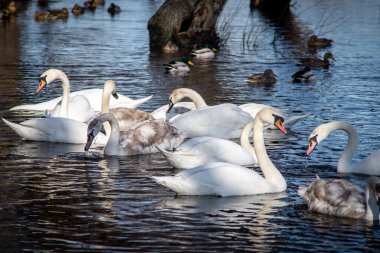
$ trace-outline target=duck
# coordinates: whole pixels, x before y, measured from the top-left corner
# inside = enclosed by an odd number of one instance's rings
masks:
[[[173,41],[169,40],[167,42],[163,44],[162,49],[163,52],[166,53],[171,53],[178,52],[179,48],[178,45],[176,45]]]
[[[188,65],[193,65],[193,62],[186,56],[182,56],[179,60],[175,61],[172,61],[166,64],[165,65],[166,72],[174,74],[177,74],[186,73],[190,71],[190,69]]]
[[[94,11],[97,7],[97,2],[96,4],[95,0],[88,0],[84,2],[84,8],[89,9],[87,10]]]
[[[321,48],[330,47],[333,41],[333,40],[325,38],[319,38],[319,37],[315,35],[311,35],[313,36],[310,36],[307,42],[309,48]]]
[[[111,129],[111,133],[108,141],[104,149],[104,155],[115,156],[124,156],[159,152],[157,148],[166,149],[172,149],[182,143],[186,137],[186,133],[180,131],[165,121],[159,120],[147,120],[135,125],[130,129],[128,131],[120,132],[118,121],[111,113],[105,113],[98,116],[88,125],[87,134],[87,142],[85,146],[85,151],[89,150],[95,137],[98,135],[104,122],[109,122]]]
[[[89,120],[95,113],[89,102],[86,97],[82,95],[78,95],[70,97],[70,85],[69,80],[65,73],[60,70],[56,69],[49,69],[42,74],[39,79],[39,85],[35,93],[37,94],[47,85],[58,79],[61,81],[63,92],[62,100],[58,103],[56,105],[54,109],[45,113],[45,116],[50,117],[61,117],[73,119],[82,122]]]
[[[301,58],[299,63],[296,65],[300,65],[312,67],[319,67],[328,68],[330,64],[330,60],[335,60],[332,53],[330,52],[328,52],[324,54],[324,56],[323,60],[318,58]]]
[[[165,156],[169,163],[175,167],[181,169],[188,169],[203,165],[209,162],[224,162],[239,165],[247,165],[256,164],[257,160],[254,148],[249,141],[249,135],[253,128],[253,121],[252,121],[246,125],[241,134],[240,141],[240,145],[232,141],[208,136],[191,138],[181,144],[173,150],[163,150],[159,149],[161,153]]]
[[[380,163],[380,150],[375,151],[370,155],[365,158],[354,164],[353,165],[352,160],[358,144],[358,134],[355,128],[351,124],[341,121],[332,121],[318,126],[312,131],[309,137],[309,146],[306,153],[308,156],[316,148],[317,144],[321,142],[332,132],[336,130],[342,130],[346,132],[348,136],[348,142],[338,162],[337,169],[338,173],[353,173],[380,176],[380,167],[378,166]]]
[[[321,180],[317,175],[317,180],[309,184],[309,186],[300,186],[298,190],[298,194],[307,204],[310,211],[327,215],[357,219],[363,219],[375,221],[379,220],[379,208],[378,203],[380,196],[380,178],[378,177],[372,176],[366,180],[365,192],[350,181],[342,179]]]
[[[253,84],[271,85],[277,82],[277,78],[276,80],[277,75],[270,69],[268,69],[263,72],[265,73],[256,73],[251,75],[246,78],[246,82],[252,84]]]
[[[171,108],[173,108],[176,104],[180,103],[180,106],[184,106],[194,111],[194,106],[190,103],[194,103],[196,109],[206,108],[208,106],[204,99],[199,93],[192,89],[186,88],[177,88],[170,93],[169,100],[168,108],[167,112],[170,112]],[[271,108],[276,109],[269,105],[262,104],[256,103],[245,103],[247,104],[238,105],[239,108],[250,115],[252,119],[255,118],[257,113],[264,108]],[[290,115],[281,111],[286,117],[284,124],[287,129],[294,125],[302,119],[303,119],[311,115],[310,114],[298,115]],[[178,114],[173,116],[173,117],[169,119],[170,122],[174,120],[178,117],[180,117],[180,114]],[[192,102],[179,102],[185,98],[189,98]],[[270,125],[265,129],[276,129]],[[239,135],[234,138],[240,138],[240,133]],[[242,126],[244,127],[249,121]],[[189,103],[186,105],[181,103]]]
[[[68,18],[69,14],[67,8],[63,8],[59,10],[48,10],[45,12],[36,11],[34,16],[36,21],[51,21],[59,19],[63,19],[65,20]]]
[[[113,3],[111,3],[107,10],[109,14],[110,13],[112,15],[114,15],[121,12],[121,10],[120,6],[117,5]]]
[[[83,14],[84,14],[85,10],[86,9],[78,4],[75,4],[72,9],[73,10],[71,10],[73,14],[77,16]]]
[[[310,67],[308,66],[307,66],[303,69],[298,71],[292,75],[293,81],[293,82],[297,83],[306,82],[310,82],[315,80],[315,76],[313,72],[312,72]]]
[[[103,89],[97,88],[92,89],[87,89],[74,92],[71,92],[70,95],[72,97],[79,95],[86,97],[94,111],[99,112],[101,111],[101,107],[102,99]],[[118,93],[118,99],[111,97],[110,104],[110,108],[120,107],[135,108],[146,102],[152,98],[152,95],[139,99],[134,100],[122,94]],[[51,100],[45,102],[34,104],[28,104],[16,106],[11,108],[10,110],[27,110],[38,111],[53,110],[57,104],[62,100],[62,97],[58,97]],[[47,76],[46,79],[53,80],[52,78],[55,76],[60,75],[63,71],[55,69],[50,69],[44,72]]]
[[[199,49],[195,49],[190,53],[193,57],[201,60],[206,59],[210,59],[215,57],[215,52],[217,52],[217,49],[208,44],[203,48]]]
[[[259,166],[264,176],[251,169],[241,166],[223,162],[212,162],[196,167],[190,169],[184,170],[173,176],[153,176],[152,179],[159,184],[164,186],[174,191],[179,195],[214,195],[222,197],[244,195],[248,195],[283,192],[287,189],[287,183],[283,176],[270,159],[266,151],[263,132],[265,124],[274,124],[286,135],[286,130],[282,123],[284,120],[280,112],[271,108],[265,108],[258,113],[254,121],[254,127],[253,142]]]

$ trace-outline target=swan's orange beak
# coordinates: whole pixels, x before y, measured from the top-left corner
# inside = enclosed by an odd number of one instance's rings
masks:
[[[282,121],[283,120],[280,119],[276,120],[274,125],[285,134],[287,134],[287,130],[285,128],[282,123]]]
[[[317,144],[317,142],[313,140],[310,140],[309,142],[309,146],[307,150],[306,155],[308,155],[313,151]]]
[[[44,76],[40,78],[39,81],[39,85],[35,93],[35,94],[39,94],[37,93],[47,84],[46,77],[47,76]]]

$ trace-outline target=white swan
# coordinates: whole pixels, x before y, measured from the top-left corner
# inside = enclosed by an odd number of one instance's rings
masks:
[[[68,79],[66,75],[61,71],[57,69],[49,69],[42,74],[39,80],[39,85],[36,91],[36,95],[43,88],[48,84],[52,82],[57,79],[61,80],[63,90],[63,94],[62,99],[55,107],[51,112],[47,112],[45,116],[52,117],[57,117],[68,118],[76,120],[82,122],[89,120],[95,113],[88,100],[84,96],[80,95],[70,97],[70,84]]]
[[[191,99],[195,105],[196,108],[204,108],[208,106],[207,104],[200,94],[193,90],[188,88],[179,88],[172,91],[169,98],[169,108],[171,108],[180,101],[185,98]],[[253,119],[259,111],[264,108],[270,108],[277,109],[268,105],[255,103],[247,103],[239,106],[242,110],[250,114]],[[309,116],[309,114],[296,116],[292,116],[283,112],[280,112],[287,117],[283,125],[287,128],[289,128],[295,124],[300,120],[304,118]],[[274,126],[271,125],[267,128],[274,129]]]
[[[211,162],[224,162],[239,165],[245,165],[256,164],[257,160],[254,148],[249,141],[249,135],[253,128],[254,121],[252,121],[246,125],[243,130],[240,139],[241,145],[229,140],[212,137],[196,137],[188,140],[176,147],[174,151],[160,150],[167,159],[174,167],[182,169],[189,169]]]
[[[65,143],[80,144],[86,143],[87,139],[87,124],[74,120],[66,118],[54,117],[49,118],[41,118],[31,119],[23,122],[19,124],[13,123],[3,118],[1,119],[20,136],[25,140],[55,142]],[[103,145],[106,143],[107,139],[106,135],[100,134],[95,141],[96,144]]]
[[[2,120],[25,140],[69,143],[82,144],[87,142],[87,124],[72,119],[57,117],[52,117],[50,118],[31,119],[18,124],[12,123],[5,119]],[[109,103],[111,95],[116,98],[117,96],[115,89],[115,83],[111,80],[107,80],[104,85],[101,103],[102,103],[102,111],[107,112],[109,111]],[[111,132],[109,125],[105,124],[106,135],[100,133],[94,141],[95,144],[101,145],[105,145]]]
[[[187,136],[166,122],[161,120],[144,121],[134,126],[129,130],[125,132],[120,132],[118,121],[113,115],[109,113],[98,115],[89,125],[87,131],[87,142],[85,148],[86,152],[90,148],[94,138],[97,136],[101,129],[102,124],[107,121],[111,126],[111,133],[108,141],[104,149],[104,154],[109,155],[122,156],[127,155],[144,154],[158,152],[157,147],[164,149],[172,149],[182,143]]]
[[[69,93],[71,97],[73,97],[78,95],[82,95],[87,98],[90,103],[91,107],[96,111],[101,111],[101,100],[103,89],[94,88],[96,89],[88,89]],[[111,108],[120,107],[135,108],[139,106],[143,103],[151,99],[152,95],[141,99],[134,100],[124,95],[119,94],[119,98],[117,99],[111,98],[110,104]],[[58,103],[62,100],[62,96],[48,101],[36,104],[28,104],[24,105],[16,106],[9,110],[34,110],[38,111],[53,110]],[[54,69],[50,71],[55,72]]]
[[[360,188],[348,181],[343,179],[321,180],[318,176],[316,181],[312,182],[307,188],[303,186],[299,187],[298,193],[304,200],[307,204],[310,211],[336,216],[352,218],[363,218],[369,220],[379,220],[379,208],[378,203],[380,195],[380,178],[372,176],[367,180],[366,185],[365,194]]]
[[[280,112],[271,108],[266,108],[259,112],[254,122],[254,135],[253,140],[258,162],[263,173],[264,177],[253,170],[241,166],[220,162],[216,162],[208,163],[204,165],[183,171],[174,176],[152,177],[155,181],[181,195],[217,195],[221,196],[246,195],[281,192],[287,189],[287,185],[285,180],[279,171],[272,162],[267,154],[264,142],[263,132],[265,123],[273,124],[286,134],[286,131],[282,124],[283,119],[279,114]]]
[[[346,132],[348,136],[348,142],[338,162],[337,169],[338,173],[355,173],[371,175],[380,175],[380,150],[378,150],[373,153],[355,164],[351,163],[358,144],[358,135],[356,129],[351,125],[347,123],[339,121],[335,121],[320,125],[314,129],[310,135],[309,140],[309,147],[307,151],[307,156],[313,151],[317,144],[324,140],[332,131],[337,130],[342,130]]]

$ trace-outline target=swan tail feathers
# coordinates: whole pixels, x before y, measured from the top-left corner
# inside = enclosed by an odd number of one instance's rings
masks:
[[[144,98],[133,100],[127,97],[127,100],[123,101],[118,101],[117,106],[118,107],[135,108],[139,107],[142,104],[146,102],[152,98],[154,96],[152,95],[151,95]],[[112,108],[114,108],[113,106]]]
[[[27,140],[39,140],[38,136],[44,135],[44,133],[34,128],[11,122],[3,118],[2,117],[3,122],[16,132],[19,136]]]
[[[172,176],[152,176],[152,179],[159,184],[165,187],[177,192],[179,184],[179,182],[177,182],[177,178]]]

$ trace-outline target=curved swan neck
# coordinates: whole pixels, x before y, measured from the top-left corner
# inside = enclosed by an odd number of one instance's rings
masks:
[[[281,191],[285,190],[287,188],[287,184],[284,178],[280,172],[275,166],[272,162],[267,153],[264,142],[264,123],[260,116],[260,112],[256,117],[254,121],[253,138],[254,147],[259,165],[263,173],[266,180],[274,185]]]
[[[256,155],[254,147],[253,147],[249,141],[249,135],[253,129],[254,125],[254,121],[252,121],[246,125],[243,130],[241,134],[240,141],[241,146],[254,157],[256,158]]]
[[[70,97],[70,85],[68,77],[61,71],[57,70],[57,76],[56,78],[60,79],[61,83],[62,83],[63,93],[61,104],[60,116],[63,117],[67,118],[68,116],[68,109]]]
[[[181,88],[180,91],[183,98],[187,97],[193,101],[196,107],[196,108],[200,109],[199,108],[207,107],[207,105],[205,101],[200,94],[195,91],[191,89],[185,88]]]
[[[353,168],[352,160],[358,144],[358,135],[356,129],[351,125],[347,123],[339,121],[331,122],[328,128],[328,133],[329,133],[335,130],[342,130],[346,132],[348,136],[348,141],[340,158],[339,159],[337,167],[337,171],[342,173],[343,172],[351,172],[351,168]]]
[[[107,155],[117,155],[119,152],[119,148],[120,130],[119,125],[117,120],[113,115],[109,113],[99,115],[101,123],[109,122],[111,129],[110,137],[109,138],[104,150],[104,154]]]
[[[380,179],[379,179],[375,177],[372,177],[367,180],[365,192],[366,202],[366,207],[365,218],[368,220],[379,220],[379,217],[380,213],[376,195],[376,184],[380,185]]]

